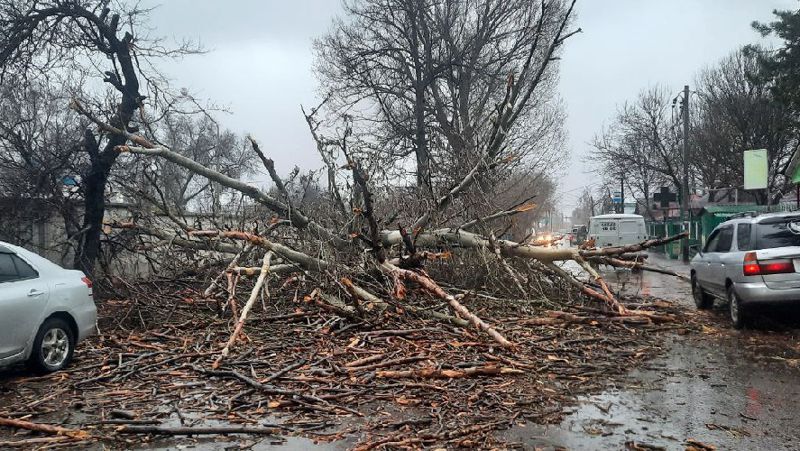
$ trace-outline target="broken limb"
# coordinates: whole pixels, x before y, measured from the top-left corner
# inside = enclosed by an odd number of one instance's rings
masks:
[[[337,247],[347,247],[348,242],[339,237],[329,230],[313,221],[306,216],[298,209],[293,209],[257,188],[208,168],[163,146],[155,146],[150,148],[144,147],[121,146],[118,150],[122,152],[129,152],[138,154],[159,156],[229,188],[238,191],[290,220],[294,226],[300,229],[306,228]]]
[[[202,295],[206,298],[211,298],[214,293],[219,287],[219,285],[226,272],[237,266],[242,257],[247,255],[253,249],[253,245],[248,243],[244,248],[231,259],[228,265],[226,270],[218,274],[204,291]]]
[[[212,368],[217,369],[224,358],[228,356],[231,347],[235,342],[242,330],[248,314],[255,302],[258,298],[269,272],[270,262],[272,255],[272,251],[268,251],[264,256],[260,274],[255,284],[245,305],[230,337],[217,360],[213,363]]]
[[[470,322],[461,318],[432,310],[409,305],[403,305],[402,308],[407,311],[420,316],[436,319],[460,327],[469,327]],[[387,308],[388,304],[370,292],[354,284],[350,280],[345,278],[341,281],[345,286],[350,294],[373,304],[377,307],[383,309]]]
[[[527,297],[529,295],[523,287],[516,273],[513,268],[509,265],[508,261],[502,257],[499,247],[497,247],[495,242],[496,240],[493,232],[490,237],[490,242],[492,246],[493,251],[497,258],[497,260],[514,282],[518,290],[519,290],[523,297]]]
[[[459,229],[466,230],[479,224],[494,221],[494,220],[512,216],[524,212],[528,211],[536,207],[536,204],[526,201],[508,210],[500,211],[482,218],[466,222],[457,228]]]
[[[240,278],[238,274],[230,273],[226,272],[228,300],[227,301],[227,305],[230,306],[233,317],[237,317],[238,316],[237,312],[236,289]]]
[[[86,431],[77,429],[73,429],[41,423],[35,423],[19,419],[7,418],[0,417],[0,426],[4,426],[33,431],[68,437],[74,439],[81,440],[91,438],[91,435]]]
[[[685,274],[679,273],[672,270],[644,264],[644,263],[637,261],[628,261],[617,258],[607,257],[593,257],[589,260],[595,263],[604,264],[615,267],[626,268],[637,270],[659,273],[676,277],[685,281],[690,281],[689,277]]]
[[[212,243],[207,241],[191,240],[179,236],[160,229],[143,226],[134,222],[126,222],[114,221],[107,224],[110,228],[133,230],[142,235],[148,235],[158,238],[164,242],[189,249],[200,250],[208,250],[221,252],[229,254],[237,254],[242,250],[237,246],[220,242]]]
[[[140,425],[124,425],[115,429],[115,433],[120,434],[144,434],[167,435],[221,435],[236,434],[259,435],[278,435],[283,431],[275,427],[244,426],[191,426],[187,427],[181,426],[176,427],[164,426]]]
[[[486,333],[490,336],[503,347],[514,347],[513,343],[509,341],[495,329],[486,323],[480,318],[472,313],[453,296],[444,291],[438,284],[428,277],[410,270],[400,268],[389,263],[385,263],[380,266],[383,271],[402,280],[408,280],[416,283],[435,296],[448,302],[448,303],[458,315],[467,320],[477,329]]]
[[[282,244],[273,242],[261,236],[247,232],[237,231],[201,230],[203,231],[193,231],[190,235],[201,237],[220,237],[247,241],[263,248],[270,250],[284,258],[297,264],[303,268],[312,271],[323,271],[329,267],[329,263],[323,260],[312,257]]]
[[[440,369],[433,367],[396,371],[385,370],[376,372],[376,377],[381,378],[419,378],[448,379],[483,376],[519,375],[526,372],[514,368],[490,366],[476,367],[462,369]]]
[[[274,161],[266,156],[262,151],[256,140],[252,136],[248,135],[247,138],[250,142],[253,150],[258,155],[264,166],[267,170],[272,180],[279,192],[284,198],[290,210],[292,207],[289,194],[282,180],[278,175],[275,169]]]
[[[581,266],[601,288],[607,300],[607,304],[613,309],[615,313],[622,315],[626,315],[626,308],[617,301],[614,295],[610,290],[604,279],[602,277],[586,260],[580,257],[576,260]]]
[[[614,298],[609,298],[605,295],[596,291],[577,279],[576,277],[554,263],[550,262],[548,263],[543,263],[546,268],[556,274],[562,279],[565,280],[577,289],[577,290],[591,299],[595,299],[607,304],[611,309],[616,311],[618,302]]]
[[[283,275],[296,272],[302,272],[303,270],[300,266],[293,264],[277,264],[270,267],[270,274]],[[244,267],[240,266],[235,266],[225,271],[238,274],[241,276],[258,276],[261,272],[261,266]]]
[[[612,247],[584,250],[579,252],[582,257],[587,258],[592,257],[613,256],[638,252],[645,250],[652,247],[658,246],[682,239],[688,238],[689,234],[688,232],[682,232],[682,233],[668,237],[648,240],[641,243],[617,247]]]

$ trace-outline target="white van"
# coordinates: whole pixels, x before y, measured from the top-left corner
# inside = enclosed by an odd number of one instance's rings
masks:
[[[590,222],[588,236],[589,239],[595,239],[595,245],[598,247],[610,247],[621,246],[639,243],[647,239],[646,229],[643,216],[631,214],[608,214],[591,217]]]

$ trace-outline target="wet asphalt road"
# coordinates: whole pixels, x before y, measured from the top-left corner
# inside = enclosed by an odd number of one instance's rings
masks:
[[[712,312],[696,312],[706,325],[702,326],[702,333],[684,336],[674,335],[664,343],[665,352],[644,367],[633,371],[615,388],[583,400],[558,426],[529,425],[507,431],[506,438],[524,444],[525,448],[556,449],[560,447],[574,450],[625,449],[633,443],[671,450],[683,450],[687,440],[693,439],[718,449],[767,450],[800,449],[800,358],[800,348],[797,338],[800,333],[800,322],[794,312],[767,312],[753,330],[735,331],[728,324],[726,306],[718,304]],[[694,307],[689,284],[669,276],[652,273],[637,275],[626,271],[604,273],[618,288],[630,293],[650,295]],[[651,255],[650,263],[688,273],[688,266]]]
[[[500,433],[505,439],[526,449],[614,450],[631,449],[653,449],[684,450],[689,439],[714,446],[718,450],[800,450],[800,342],[800,310],[776,312],[766,316],[752,330],[736,331],[730,327],[724,306],[719,304],[711,312],[696,312],[702,332],[683,335],[665,333],[664,352],[640,368],[632,371],[606,391],[581,400],[559,424],[546,426],[529,423]],[[627,270],[607,271],[603,273],[614,289],[662,298],[694,309],[689,284],[673,277],[654,273],[634,274]],[[251,449],[272,449],[276,445],[267,441],[210,439],[197,442],[187,447],[203,450],[221,450],[256,444]],[[304,438],[290,438],[277,449],[348,449],[352,442],[316,443]],[[688,268],[679,263],[651,256],[649,263],[688,273]],[[158,440],[148,445],[148,449],[181,449],[174,440]]]

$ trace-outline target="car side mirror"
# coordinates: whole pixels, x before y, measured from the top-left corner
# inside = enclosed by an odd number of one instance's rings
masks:
[[[700,254],[702,254],[702,250],[699,244],[691,244],[689,247],[689,249],[694,251]]]

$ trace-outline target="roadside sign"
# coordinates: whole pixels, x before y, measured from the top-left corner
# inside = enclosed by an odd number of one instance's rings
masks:
[[[764,189],[768,187],[768,158],[766,149],[759,149],[755,150],[748,150],[744,151],[744,189],[749,190],[760,189]]]
[[[671,193],[669,187],[661,187],[659,192],[655,193],[653,196],[653,201],[657,203],[662,208],[668,208],[671,202],[674,202],[678,200],[676,193]]]

